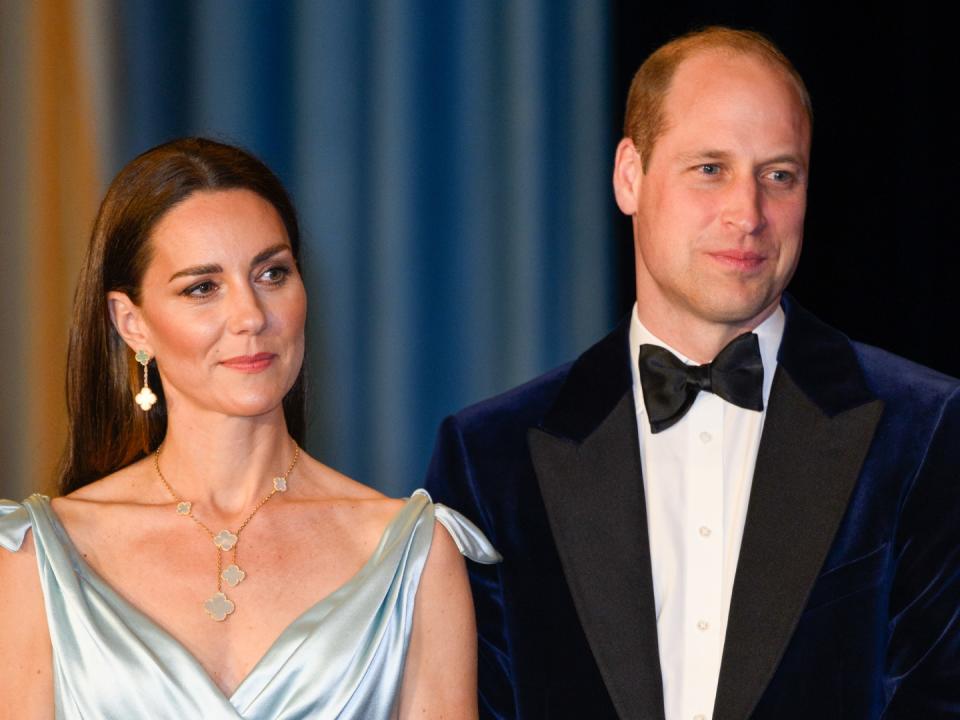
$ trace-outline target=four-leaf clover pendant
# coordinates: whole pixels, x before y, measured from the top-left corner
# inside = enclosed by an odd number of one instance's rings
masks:
[[[246,573],[235,564],[232,564],[222,571],[221,576],[222,580],[232,587],[236,587],[245,577]]]
[[[143,411],[149,411],[157,401],[158,399],[154,392],[148,387],[143,387],[137,394],[134,399]]]
[[[204,603],[204,608],[214,621],[220,622],[224,621],[228,615],[234,612],[235,608],[235,604],[222,592],[218,592]]]
[[[213,541],[218,548],[223,551],[229,551],[234,547],[239,539],[237,535],[224,529],[219,532],[213,539]]]

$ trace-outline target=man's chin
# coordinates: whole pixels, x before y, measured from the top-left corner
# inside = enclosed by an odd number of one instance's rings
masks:
[[[716,297],[708,299],[703,303],[701,317],[713,323],[750,329],[754,328],[761,323],[774,312],[779,303],[782,292],[772,294],[764,293],[757,296],[743,297],[729,297],[721,299]]]

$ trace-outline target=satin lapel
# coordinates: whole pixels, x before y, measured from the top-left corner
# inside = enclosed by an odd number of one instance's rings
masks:
[[[618,713],[622,718],[661,719],[664,715],[649,545],[633,395],[629,387],[610,412],[582,442],[539,429],[530,430],[528,437],[531,454],[564,573],[590,647]]]
[[[882,410],[882,402],[873,399],[832,415],[805,394],[781,365],[776,372],[759,450],[733,591],[714,714],[716,720],[740,720],[749,716],[771,679],[791,637],[845,511]]]

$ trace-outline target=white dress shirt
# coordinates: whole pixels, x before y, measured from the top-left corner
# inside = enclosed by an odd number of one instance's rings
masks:
[[[700,392],[687,414],[672,427],[653,435],[645,411],[638,369],[639,346],[646,343],[664,347],[688,364],[696,364],[648,332],[639,320],[634,305],[629,335],[636,411],[650,545],[660,660],[664,693],[666,720],[705,720],[712,717],[732,591],[756,459],[785,321],[781,307],[753,331],[758,335],[764,371],[762,413],[740,408],[709,392]]]

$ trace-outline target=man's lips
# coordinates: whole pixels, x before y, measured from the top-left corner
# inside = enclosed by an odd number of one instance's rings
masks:
[[[235,356],[222,361],[220,364],[232,369],[248,372],[255,372],[268,368],[276,356],[275,354],[263,352],[253,355]]]
[[[720,250],[706,253],[711,257],[723,264],[734,269],[743,270],[754,270],[760,267],[766,259],[766,256],[756,252],[737,250]]]

